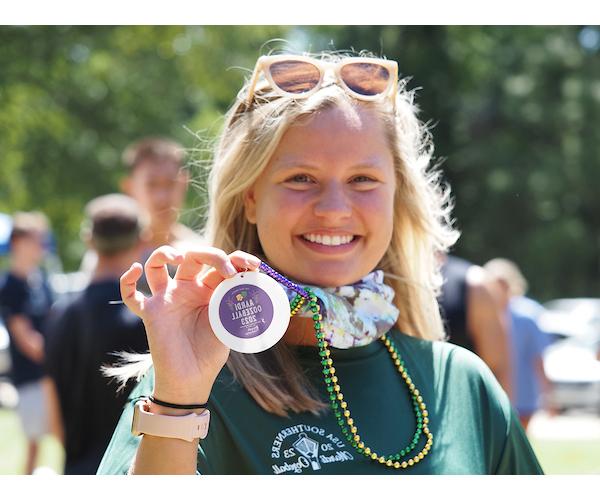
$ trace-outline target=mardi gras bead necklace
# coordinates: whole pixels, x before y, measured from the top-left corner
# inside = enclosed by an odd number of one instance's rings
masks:
[[[392,339],[386,335],[381,338],[391,357],[410,394],[416,421],[416,429],[411,441],[405,447],[395,454],[379,454],[364,443],[352,416],[348,404],[344,399],[339,380],[336,373],[328,343],[323,332],[322,319],[317,296],[308,288],[303,288],[289,280],[262,262],[258,269],[297,294],[290,304],[290,318],[298,313],[304,305],[308,306],[311,312],[321,362],[324,381],[329,399],[329,403],[344,436],[359,454],[385,465],[397,469],[410,467],[424,459],[431,449],[433,442],[433,436],[429,428],[429,419],[426,405],[419,391],[415,386]],[[419,443],[424,439],[425,443],[419,452],[415,451]]]

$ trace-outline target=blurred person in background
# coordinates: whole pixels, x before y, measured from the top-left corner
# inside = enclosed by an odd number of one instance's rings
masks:
[[[507,322],[502,308],[498,306],[495,296],[495,288],[492,278],[483,268],[465,260],[452,255],[443,256],[442,274],[444,279],[441,294],[438,298],[447,335],[450,342],[466,348],[479,355],[490,368],[503,388],[510,396],[512,391],[510,341]]]
[[[11,380],[18,393],[17,411],[28,443],[25,471],[28,475],[33,472],[38,455],[39,441],[48,432],[48,419],[46,402],[42,385],[45,336],[45,323],[53,300],[53,296],[45,275],[40,266],[46,253],[49,229],[48,219],[40,212],[16,212],[13,217],[10,239],[10,259],[9,270],[0,281],[0,305],[3,320],[10,334]]]
[[[537,321],[540,315],[544,310],[543,306],[534,300],[525,296],[527,289],[527,282],[517,265],[511,261],[500,257],[489,261],[484,266],[496,282],[499,290],[498,298],[507,318],[511,340],[512,362],[513,369],[512,378],[513,387],[512,400],[522,425],[526,430],[533,414],[540,408],[540,404],[543,400],[543,394],[547,392],[549,383],[544,371],[542,355],[545,348],[549,345],[550,337],[539,328]]]
[[[121,191],[134,199],[148,218],[148,238],[140,248],[140,255],[135,260],[145,261],[156,248],[168,244],[180,249],[201,241],[196,233],[178,221],[178,217],[183,206],[190,177],[184,167],[185,154],[183,146],[169,139],[161,137],[145,137],[129,145],[123,152],[122,159],[128,173],[121,181]],[[89,275],[94,267],[96,258],[93,251],[87,251],[81,267]],[[150,292],[144,278],[139,287],[146,293]]]
[[[83,292],[64,303],[58,303],[52,312],[48,336],[46,366],[49,379],[49,399],[59,411],[55,415],[59,421],[58,432],[66,451],[65,474],[94,474],[124,406],[129,390],[118,391],[101,372],[102,365],[116,361],[111,353],[124,351],[147,352],[148,346],[142,321],[121,304],[110,304],[120,298],[119,278],[137,257],[144,242],[144,224],[140,209],[134,200],[122,194],[110,194],[93,199],[86,207],[86,218],[82,231],[82,239],[99,255],[91,282]]]
[[[189,180],[188,174],[184,168],[183,162],[185,157],[184,148],[179,144],[169,139],[149,137],[140,140],[127,147],[123,154],[123,162],[128,170],[128,175],[122,180],[121,187],[122,191],[136,200],[149,217],[149,240],[146,244],[146,257],[157,247],[167,244],[177,247],[189,240],[198,240],[198,234],[177,221],[184,202]]]

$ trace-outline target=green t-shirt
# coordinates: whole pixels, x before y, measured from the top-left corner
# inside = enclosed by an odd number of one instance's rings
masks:
[[[290,413],[289,417],[281,417],[265,412],[233,378],[225,367],[214,384],[208,405],[211,412],[210,429],[207,438],[200,442],[197,465],[199,474],[538,474],[543,472],[506,395],[486,365],[470,351],[448,343],[426,341],[392,331],[392,337],[410,375],[428,407],[433,446],[424,460],[404,470],[388,467],[359,454],[345,439],[331,410],[315,415],[311,413]],[[408,390],[396,369],[385,346],[380,341],[349,350],[331,349],[331,355],[344,397],[363,441],[377,454],[395,454],[411,441],[416,425]],[[99,468],[98,474],[126,474],[134,457],[140,438],[130,435],[133,403],[128,402]],[[298,359],[325,402],[327,398],[318,351],[312,347],[297,347]],[[152,393],[153,373],[149,372],[132,392],[129,400]],[[416,449],[420,450],[425,442],[422,437]]]

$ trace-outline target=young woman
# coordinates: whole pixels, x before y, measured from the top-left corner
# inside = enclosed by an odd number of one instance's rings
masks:
[[[449,194],[439,186],[439,175],[429,167],[432,147],[427,129],[417,120],[413,96],[397,78],[397,63],[383,59],[326,55],[317,58],[284,55],[260,57],[251,80],[241,91],[234,107],[229,111],[211,170],[209,218],[205,232],[207,246],[183,254],[168,246],[157,249],[144,265],[152,296],[147,298],[135,289],[143,267],[136,262],[121,279],[123,301],[145,322],[153,367],[147,360],[121,370],[122,377],[144,373],[122,417],[100,467],[102,474],[171,474],[178,473],[251,474],[312,473],[339,474],[542,473],[538,463],[503,391],[482,361],[470,352],[445,343],[436,297],[441,283],[437,256],[455,242],[458,234],[449,226]],[[294,307],[288,330],[276,346],[260,354],[231,353],[213,334],[208,319],[208,303],[217,284],[243,270],[256,271],[262,261],[293,282],[308,286],[316,296],[302,307]],[[202,440],[165,436],[164,432],[148,430],[141,436],[131,435],[135,401],[153,396],[143,404],[146,412],[176,422],[175,416],[205,413],[199,406],[205,402],[210,411],[210,430]],[[174,279],[167,276],[166,264],[179,266]]]

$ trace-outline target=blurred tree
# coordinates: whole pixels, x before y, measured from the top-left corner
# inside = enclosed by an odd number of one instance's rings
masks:
[[[472,27],[320,26],[307,28],[305,36],[314,42],[312,49],[365,49],[398,61],[401,73],[414,76],[408,86],[419,89],[417,100],[422,110],[421,119],[432,123],[437,156],[444,159],[442,168],[454,194],[457,225],[463,232],[454,252],[479,264],[497,255],[511,258],[521,266],[530,281],[532,294],[543,299],[560,296],[600,296],[600,199],[597,195],[600,184],[600,129],[594,125],[600,120],[600,30],[596,27]]]
[[[0,149],[3,153],[0,171],[0,211],[41,209],[51,218],[58,239],[60,252],[67,270],[76,268],[84,249],[78,237],[83,205],[90,199],[104,193],[118,190],[118,180],[123,174],[120,158],[121,152],[128,143],[146,134],[171,136],[181,141],[186,147],[194,148],[200,144],[194,132],[209,128],[214,134],[220,113],[232,102],[245,74],[242,70],[226,70],[241,65],[251,69],[264,41],[282,35],[282,27],[168,27],[130,26],[125,27],[0,27]],[[191,191],[188,206],[201,204]],[[196,225],[197,211],[187,214],[191,224]]]
[[[296,50],[365,49],[398,61],[402,75],[414,75],[408,86],[417,88],[422,120],[431,122],[437,154],[455,196],[457,225],[464,233],[454,252],[480,264],[494,256],[505,256],[519,262],[531,283],[533,295],[543,299],[559,296],[600,294],[600,202],[598,198],[600,131],[594,125],[600,118],[600,30],[596,27],[522,27],[330,26],[294,27],[260,26],[208,26],[172,27],[128,26],[120,27],[0,27],[0,210],[37,209],[47,212],[53,223],[66,269],[75,269],[83,249],[77,236],[83,204],[92,197],[118,189],[121,151],[129,142],[145,134],[166,134],[194,150],[194,159],[207,159],[207,147],[221,125],[220,116],[231,103],[259,54],[284,44],[273,39],[286,38]],[[201,190],[190,193],[186,220],[195,227],[202,223],[204,198]],[[200,188],[205,176],[191,163]]]

